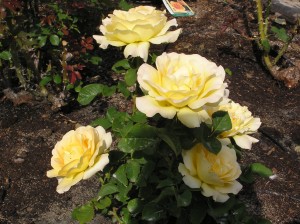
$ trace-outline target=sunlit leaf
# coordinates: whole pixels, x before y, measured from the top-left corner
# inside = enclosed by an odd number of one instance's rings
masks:
[[[137,162],[133,160],[131,160],[127,163],[126,170],[127,176],[129,180],[129,181],[134,182],[136,182],[140,173],[140,164]]]
[[[131,94],[131,92],[127,89],[128,87],[124,81],[119,81],[118,84],[117,88],[119,89],[117,90],[123,94],[125,98],[128,98]]]
[[[4,51],[0,52],[0,59],[6,60],[10,60],[12,58],[12,54],[8,51]]]
[[[113,194],[117,192],[118,192],[118,188],[115,184],[111,183],[108,183],[106,184],[102,186],[101,186],[100,190],[98,194],[99,197],[103,197],[107,195]]]
[[[284,42],[288,42],[289,40],[289,36],[287,34],[285,29],[284,28],[280,28],[280,29],[274,26],[272,26],[271,29],[272,32],[275,33],[276,37]]]
[[[130,200],[127,205],[128,211],[131,213],[137,213],[141,211],[142,207],[142,203],[140,199],[139,198],[135,198],[131,200]]]
[[[124,165],[121,165],[113,175],[114,178],[116,179],[125,186],[129,185],[128,184],[128,181],[126,173],[126,170],[127,164],[122,164]]]
[[[252,165],[251,163],[250,169],[251,167],[251,171],[259,175],[264,177],[268,177],[272,175],[273,175],[273,174],[272,170],[268,168],[264,165],[260,163],[253,163]]]
[[[92,64],[96,65],[100,65],[98,64],[102,62],[102,58],[97,56],[92,56],[90,60],[89,60]]]
[[[40,36],[37,38],[39,42],[38,41],[39,47],[41,47],[45,46],[47,40],[47,36]]]
[[[96,96],[102,93],[103,87],[101,84],[90,84],[83,87],[82,88],[79,93],[77,100],[80,104],[84,105],[88,105]]]
[[[39,84],[40,86],[44,86],[47,85],[51,80],[52,82],[52,77],[50,76],[44,76],[40,82]]]
[[[49,39],[51,44],[54,46],[58,46],[60,43],[60,39],[57,35],[53,34],[54,35],[51,35]]]
[[[104,198],[99,200],[98,202],[94,203],[97,208],[102,210],[103,209],[104,209],[110,206],[111,204],[111,199],[108,197],[104,197]]]
[[[120,73],[124,72],[130,68],[132,67],[130,65],[128,59],[124,59],[122,60],[121,60],[117,62],[112,66],[112,70],[115,72]]]
[[[103,96],[107,96],[107,97],[111,96],[115,93],[116,89],[116,86],[110,86],[102,85],[102,92]]]
[[[92,220],[93,220],[95,214],[94,213],[94,209],[92,205],[91,204],[87,204],[87,205],[82,206],[78,208],[75,208],[72,213],[72,218],[78,221],[79,221],[80,224],[83,224],[91,221]]]
[[[119,4],[119,8],[121,8],[121,9],[126,11],[133,7],[131,4],[130,4],[125,0],[120,0]]]
[[[136,83],[137,77],[137,69],[133,69],[131,68],[127,70],[125,74],[125,81],[128,86],[132,86]]]

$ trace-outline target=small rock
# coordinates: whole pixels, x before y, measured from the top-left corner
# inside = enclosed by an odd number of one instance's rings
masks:
[[[16,158],[12,160],[14,161],[12,162],[19,164],[24,162],[25,160],[22,158]]]
[[[272,0],[271,7],[272,11],[276,13],[276,12],[280,14],[288,21],[292,23],[296,23],[297,19],[300,18],[300,4],[299,0]]]

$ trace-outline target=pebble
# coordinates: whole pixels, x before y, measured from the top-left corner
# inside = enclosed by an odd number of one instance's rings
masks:
[[[271,8],[273,12],[281,14],[287,21],[292,23],[296,23],[297,19],[300,18],[300,1],[298,0],[272,0],[271,7]]]

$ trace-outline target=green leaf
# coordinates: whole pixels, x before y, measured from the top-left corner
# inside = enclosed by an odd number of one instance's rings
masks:
[[[125,186],[128,186],[128,180],[126,174],[126,170],[127,164],[122,164],[124,165],[121,165],[113,175],[113,177],[119,181],[119,182]]]
[[[39,42],[38,43],[39,47],[41,47],[45,46],[47,40],[47,36],[40,36],[37,38]]]
[[[118,91],[122,93],[124,96],[124,97],[128,98],[131,94],[131,93],[127,88],[127,86],[125,82],[123,81],[119,81],[118,84],[117,89],[118,87]]]
[[[216,136],[223,132],[231,129],[232,127],[232,125],[230,117],[227,111],[218,111],[212,114],[212,122],[213,134]]]
[[[157,133],[160,138],[172,149],[176,156],[178,156],[181,152],[182,149],[181,146],[179,139],[175,136],[170,135],[170,132],[166,129],[159,129]]]
[[[227,75],[231,76],[233,75],[232,71],[228,68],[225,69],[226,74],[229,74]]]
[[[102,210],[110,206],[111,204],[112,203],[110,198],[108,197],[104,197],[104,198],[99,200],[99,201],[94,203],[96,207],[97,208],[101,210]]]
[[[51,80],[52,82],[52,77],[50,76],[47,76],[43,77],[39,84],[40,86],[44,86],[47,85]]]
[[[127,70],[125,74],[125,81],[128,86],[132,86],[136,83],[137,77],[137,69],[136,69],[131,68]]]
[[[191,205],[191,207],[189,217],[191,224],[201,224],[205,217],[207,213],[207,208],[204,202],[202,203],[195,203]]]
[[[128,59],[124,59],[122,60],[121,60],[117,62],[112,66],[112,70],[115,72],[120,73],[124,72],[132,67],[130,65]]]
[[[95,120],[90,123],[90,125],[94,127],[99,126],[101,126],[105,129],[107,129],[111,127],[112,125],[110,121],[106,118],[99,118]]]
[[[115,93],[116,89],[116,86],[109,86],[103,85],[102,88],[103,86],[102,92],[103,96],[107,96],[107,97],[111,96]]]
[[[277,27],[273,26],[272,25],[271,30],[274,34],[275,32],[276,37],[284,42],[288,42],[289,40],[289,36],[287,34],[285,29],[283,28],[278,29]]]
[[[117,192],[118,192],[118,188],[115,184],[111,183],[108,183],[106,184],[102,186],[101,186],[100,190],[98,194],[99,197],[103,197],[107,195],[113,194]]]
[[[83,224],[89,222],[93,220],[94,216],[95,215],[93,206],[91,204],[87,204],[87,205],[82,206],[78,208],[75,208],[72,213],[72,218],[75,220],[79,221],[80,224]]]
[[[142,150],[146,153],[149,154],[153,154],[156,149],[157,145],[160,141],[157,137],[156,128],[153,127],[148,125],[136,124],[138,125],[133,126],[128,132],[127,136],[119,140],[118,147],[124,152],[129,153],[133,153],[134,151],[138,151]]]
[[[125,0],[120,0],[119,4],[119,8],[126,11],[133,7],[131,4],[130,4]]]
[[[98,64],[102,62],[102,58],[97,56],[92,56],[90,60],[89,60],[92,64],[96,65],[100,65]]]
[[[155,168],[155,163],[152,161],[146,161],[148,162],[144,165],[138,178],[137,184],[139,187],[143,187],[147,185],[147,181],[148,179],[151,175]]]
[[[174,187],[172,186],[164,188],[163,188],[159,195],[153,200],[151,201],[157,203],[158,203],[164,199],[170,196],[174,196],[175,192]]]
[[[174,180],[172,180],[168,178],[169,179],[166,179],[159,181],[159,183],[156,188],[158,189],[167,187],[175,185],[173,181]]]
[[[271,49],[269,41],[267,39],[263,39],[261,40],[261,44],[263,48],[263,50],[267,53],[271,52],[270,51],[270,47]]]
[[[137,162],[133,160],[131,160],[127,163],[126,170],[127,176],[129,180],[129,181],[134,182],[135,182],[139,179],[138,178],[140,171],[140,164]]]
[[[252,172],[264,177],[268,177],[272,175],[273,175],[273,174],[272,170],[263,165],[264,164],[258,163],[252,163],[250,167]]]
[[[232,197],[227,200],[227,201],[223,203],[211,202],[209,205],[208,213],[212,216],[216,218],[224,216],[228,211],[232,209],[236,202],[236,199],[233,197]]]
[[[60,43],[60,39],[57,35],[53,34],[54,35],[51,35],[49,39],[51,44],[54,46],[58,46]]]
[[[199,128],[194,128],[192,131],[194,135],[197,139],[199,141],[204,145],[206,149],[215,154],[218,154],[222,147],[222,145],[220,141],[215,137],[210,137],[211,133],[211,131],[209,127],[206,124],[202,123],[201,124]]]
[[[129,199],[128,194],[132,188],[132,184],[130,182],[128,186],[124,186],[123,184],[119,183],[118,186],[119,193],[115,196],[116,199],[121,202],[124,203]]]
[[[53,79],[54,83],[59,84],[62,82],[62,79],[60,75],[54,75]]]
[[[77,100],[78,102],[83,105],[88,105],[97,95],[101,94],[103,89],[103,85],[99,84],[91,84],[84,86],[80,91]]]
[[[134,213],[135,214],[140,212],[142,208],[142,203],[140,199],[139,198],[135,198],[131,200],[130,200],[127,205],[128,210],[130,213]]]
[[[0,59],[6,60],[10,60],[12,58],[12,54],[8,51],[4,51],[0,52]]]
[[[161,219],[165,216],[165,212],[164,209],[160,208],[158,204],[156,203],[150,203],[146,205],[145,205],[143,210],[142,213],[142,220],[145,220],[151,222],[157,221]]]
[[[190,205],[192,198],[192,194],[190,190],[185,190],[182,194],[178,195],[177,200],[177,206],[180,207],[186,207]]]
[[[144,113],[137,111],[130,117],[131,120],[137,123],[141,123],[142,124],[147,122],[147,117]]]
[[[138,151],[142,150],[146,153],[149,154],[153,154],[156,149],[157,144],[158,146],[159,140],[160,139],[146,138],[132,138],[128,137],[130,138],[123,138],[119,141],[118,146],[119,149],[126,153],[133,153],[134,151]]]

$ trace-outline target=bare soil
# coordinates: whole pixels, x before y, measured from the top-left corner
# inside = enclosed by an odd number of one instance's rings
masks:
[[[257,56],[257,50],[250,41],[244,38],[242,34],[247,34],[245,22],[245,16],[250,17],[254,9],[250,8],[242,9],[243,3],[236,3],[232,5],[225,4],[221,1],[197,1],[189,3],[196,13],[195,17],[178,18],[179,27],[183,27],[183,32],[177,42],[167,45],[165,49],[157,49],[161,51],[176,52],[201,55],[232,71],[233,75],[227,77],[230,93],[230,98],[242,105],[248,106],[254,115],[261,118],[262,125],[256,136],[261,141],[254,145],[253,149],[244,153],[241,163],[245,165],[252,162],[261,162],[272,169],[277,176],[274,180],[259,178],[253,185],[245,186],[241,193],[240,197],[247,202],[248,208],[253,214],[263,216],[275,224],[293,224],[300,223],[300,168],[300,88],[288,89],[281,82],[274,80],[270,74],[265,70]],[[127,110],[128,104],[119,96],[108,99],[98,99],[87,107],[82,107],[74,102],[57,110],[53,110],[52,105],[47,101],[37,101],[30,97],[23,101],[14,104],[5,94],[1,92],[0,114],[0,224],[28,224],[33,223],[48,224],[64,224],[75,223],[71,218],[71,210],[95,196],[99,187],[96,177],[81,182],[62,195],[58,194],[55,190],[58,181],[46,177],[46,171],[50,169],[51,151],[57,141],[61,139],[62,135],[79,124],[86,125],[103,114],[108,106],[114,105],[121,110]],[[299,61],[300,53],[296,48],[290,48],[288,55],[290,60]],[[109,223],[109,221],[99,215],[92,223]],[[110,55],[122,55],[117,49],[109,48],[108,61]],[[254,18],[248,25],[254,27],[256,23]],[[231,21],[235,23],[235,27],[228,25]],[[300,39],[299,34],[295,39],[295,44]],[[106,75],[112,75],[109,70]]]

